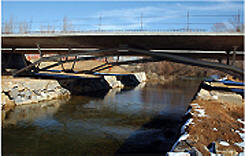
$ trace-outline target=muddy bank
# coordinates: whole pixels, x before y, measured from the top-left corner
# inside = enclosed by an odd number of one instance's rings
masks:
[[[217,90],[205,90],[202,86],[211,85],[211,83],[203,82],[200,86],[200,88],[194,99],[191,103],[186,113],[184,125],[182,127],[180,131],[181,135],[180,137],[173,147],[171,152],[169,152],[169,155],[173,154],[176,152],[183,152],[187,155],[192,155],[196,154],[209,155],[213,154],[234,155],[243,154],[244,146],[244,118],[243,114],[244,106],[244,100],[242,96],[236,93],[227,91]],[[244,88],[244,85],[239,88]]]

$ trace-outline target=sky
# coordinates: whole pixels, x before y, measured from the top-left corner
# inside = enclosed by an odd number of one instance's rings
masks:
[[[241,22],[243,22],[243,16],[244,12],[243,7],[243,1],[236,0],[192,1],[126,1],[73,1],[75,2],[65,1],[58,2],[56,1],[27,1],[23,2],[15,1],[2,1],[2,25],[12,18],[16,29],[18,29],[18,24],[22,22],[31,23],[31,31],[38,31],[41,29],[47,29],[49,26],[56,30],[63,30],[63,20],[65,16],[71,29],[80,31],[87,30],[156,30],[185,29],[189,26],[190,29],[203,29],[209,32],[214,23],[225,23],[227,27],[232,27],[229,21],[240,12],[241,16]],[[187,16],[189,11],[189,19]]]

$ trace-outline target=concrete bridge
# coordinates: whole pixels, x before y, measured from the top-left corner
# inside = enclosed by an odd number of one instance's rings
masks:
[[[19,66],[19,70],[14,73],[16,75],[25,71],[29,71],[39,64],[44,61],[57,61],[57,66],[68,61],[81,61],[91,58],[76,58],[80,55],[93,55],[92,59],[95,57],[118,56],[142,56],[146,58],[134,61],[135,62],[161,61],[165,60],[192,65],[211,68],[221,70],[238,76],[243,77],[243,70],[233,66],[235,60],[243,60],[244,54],[244,47],[243,43],[244,33],[226,33],[196,32],[86,32],[82,33],[36,34],[2,34],[2,43],[3,65],[5,67],[17,61],[10,63],[11,61],[21,57],[24,54],[30,54],[37,53],[41,56],[40,60],[28,65],[24,61],[23,66]],[[202,58],[219,59],[219,63],[200,60]],[[74,56],[75,60],[59,61],[60,58]],[[58,54],[58,55],[47,57],[41,57],[45,54]],[[118,62],[119,64],[128,63],[132,63],[132,61]],[[221,63],[221,59],[227,59],[226,64]],[[231,65],[230,64],[230,57],[232,58]],[[20,58],[18,62],[21,62]]]

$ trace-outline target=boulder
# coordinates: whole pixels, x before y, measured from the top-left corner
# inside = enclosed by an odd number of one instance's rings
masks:
[[[214,91],[210,91],[210,95],[213,97],[217,97],[217,101],[218,100],[221,102],[226,103],[239,105],[243,104],[242,100],[242,96],[238,94],[230,92]]]
[[[145,82],[147,80],[145,72],[139,72],[141,73],[136,73],[132,74],[135,75],[136,79],[141,83],[141,82]]]
[[[124,86],[121,82],[117,80],[116,76],[104,76],[104,78],[112,88],[118,88],[116,87],[123,88]]]
[[[9,97],[10,95],[11,99],[15,99],[19,94],[19,92],[18,87],[13,87],[9,92]]]
[[[169,152],[165,155],[170,156],[191,156],[190,153],[186,152]]]
[[[9,98],[5,93],[1,93],[1,102],[3,106],[4,104],[4,107],[11,107],[15,105],[14,101],[9,99]]]

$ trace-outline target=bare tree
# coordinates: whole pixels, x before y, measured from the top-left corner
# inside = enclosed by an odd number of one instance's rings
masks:
[[[67,20],[69,19],[65,16],[64,15],[63,22],[63,32],[67,32],[72,31],[72,23]]]
[[[212,31],[217,32],[226,32],[228,30],[225,24],[223,23],[216,23],[212,26],[211,30],[212,28]]]
[[[26,22],[21,22],[19,25],[19,33],[28,33],[29,29],[29,26],[27,22],[25,21]]]
[[[49,23],[47,27],[47,32],[50,33],[54,33],[55,31],[55,29],[53,25],[52,27]]]
[[[234,16],[232,17],[234,18],[229,19],[229,23],[233,26],[233,31],[237,32],[241,32],[242,26],[242,24],[240,22],[240,16],[238,15]]]
[[[40,25],[40,33],[44,33],[45,31],[45,27],[42,25]]]
[[[9,34],[14,32],[14,28],[13,17],[10,17],[10,19],[5,21],[4,26],[3,33],[5,33]]]
[[[55,27],[49,24],[45,26],[43,25],[40,26],[40,32],[43,33],[54,33],[55,31]]]

